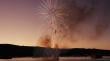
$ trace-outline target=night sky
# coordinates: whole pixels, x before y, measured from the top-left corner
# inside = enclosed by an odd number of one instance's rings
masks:
[[[110,24],[109,26],[110,22],[110,0],[0,0],[0,43],[5,43],[21,45],[32,46],[41,46],[39,42],[43,40],[47,40],[45,39],[48,35],[51,40],[54,40],[54,43],[58,44],[59,48],[91,48],[106,49],[110,49]],[[54,28],[55,30],[55,34],[54,36],[53,30]],[[53,23],[50,22],[53,20]]]

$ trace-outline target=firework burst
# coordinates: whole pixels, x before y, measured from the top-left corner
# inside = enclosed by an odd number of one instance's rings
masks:
[[[65,19],[63,18],[68,16],[66,11],[68,10],[63,7],[59,6],[59,4],[58,0],[41,0],[40,3],[40,5],[37,13],[38,15],[39,16],[48,22],[49,25],[50,23],[50,27],[49,27],[51,30],[51,36],[52,40],[53,40],[56,38],[58,39],[59,36],[63,35],[63,30],[67,29],[68,28],[66,24],[65,24],[63,20]],[[52,41],[52,45],[55,45],[56,41],[53,41]]]

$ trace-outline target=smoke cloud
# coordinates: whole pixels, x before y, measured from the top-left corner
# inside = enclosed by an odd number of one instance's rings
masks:
[[[39,46],[44,47],[51,47],[51,40],[50,36],[46,35],[41,37],[40,37],[37,43]]]
[[[110,17],[109,19],[110,14],[109,11],[110,10],[109,3],[106,3],[110,1],[108,0],[58,0],[54,2],[56,3],[56,7],[53,10],[55,11],[53,12],[55,17],[53,18],[55,18],[54,22],[55,20],[55,25],[56,29],[55,27],[56,38],[57,44],[63,46],[63,43],[65,46],[65,43],[64,42],[70,43],[67,45],[71,44],[70,45],[69,47],[73,45],[75,43],[81,41],[81,42],[97,40],[98,41],[103,34],[108,30],[110,21],[109,22]],[[52,39],[51,40],[51,35],[50,34],[50,39],[48,39],[50,41],[48,41],[49,43]],[[45,44],[49,44],[46,42],[46,43],[44,42]],[[47,40],[47,39],[46,37],[45,40]],[[51,26],[50,23],[49,25]],[[53,0],[51,0],[53,1],[55,0]]]

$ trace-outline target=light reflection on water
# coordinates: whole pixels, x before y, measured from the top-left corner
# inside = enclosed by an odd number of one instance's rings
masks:
[[[97,59],[92,59],[89,57],[60,57],[59,61],[110,61],[110,58]],[[51,59],[52,60],[45,58],[32,58],[28,57],[26,58],[19,58],[7,59],[0,59],[0,61],[55,61]]]

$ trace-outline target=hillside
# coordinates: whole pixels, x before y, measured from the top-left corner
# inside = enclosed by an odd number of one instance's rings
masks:
[[[38,47],[25,46],[21,46],[8,44],[0,44],[0,58],[9,59],[7,58],[21,57],[49,57],[57,54],[58,56],[65,57],[70,57],[74,56],[72,57],[79,56],[91,56],[93,58],[102,58],[102,56],[110,56],[110,50],[106,50],[96,49],[89,49],[79,48],[65,49],[56,49],[58,50],[50,48]]]

